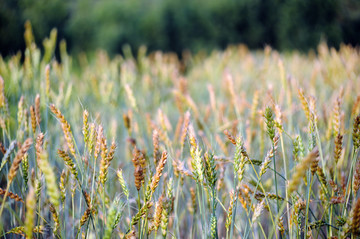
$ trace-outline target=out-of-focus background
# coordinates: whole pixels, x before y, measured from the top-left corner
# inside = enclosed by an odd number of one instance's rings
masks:
[[[25,20],[30,20],[38,45],[46,37],[53,28],[58,28],[58,40],[65,39],[67,43],[69,51],[73,53],[94,51],[99,48],[107,50],[111,54],[121,53],[123,45],[128,44],[135,50],[142,45],[146,45],[150,51],[157,50],[176,52],[180,54],[185,50],[196,52],[203,50],[207,51],[217,48],[223,48],[230,44],[244,43],[251,48],[262,48],[267,44],[278,50],[290,50],[294,49],[306,51],[317,46],[323,40],[330,46],[338,47],[342,43],[358,45],[360,37],[360,0],[213,0],[38,0],[0,0],[0,55],[14,54],[26,47],[23,38]]]

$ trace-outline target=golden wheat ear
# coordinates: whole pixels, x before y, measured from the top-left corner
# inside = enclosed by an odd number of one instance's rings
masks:
[[[289,194],[290,194],[296,190],[300,184],[300,183],[302,179],[305,175],[307,170],[311,167],[312,163],[316,160],[319,154],[318,149],[316,148],[314,148],[296,167],[292,178],[289,183],[288,188],[288,190]]]
[[[360,235],[360,198],[358,198],[354,204],[354,205],[351,212],[351,230],[354,235]]]
[[[58,110],[54,104],[50,104],[50,109],[55,116],[57,117],[61,124],[61,125],[69,150],[74,157],[76,158],[75,145],[70,125],[63,115],[59,109]]]
[[[16,155],[10,168],[8,176],[8,184],[10,184],[12,182],[16,175],[21,162],[25,154],[29,149],[33,142],[34,141],[30,138],[28,138],[23,144],[21,148]]]
[[[152,180],[151,187],[151,191],[154,192],[158,185],[160,180],[160,178],[164,169],[167,159],[168,156],[166,151],[165,150],[162,154],[162,156],[158,165],[157,164],[156,172]]]

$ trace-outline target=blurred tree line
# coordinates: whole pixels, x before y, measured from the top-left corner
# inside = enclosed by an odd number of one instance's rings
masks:
[[[52,28],[58,28],[58,39],[65,38],[71,52],[90,51],[102,48],[112,53],[121,52],[123,44],[129,44],[133,49],[137,49],[140,45],[146,45],[151,50],[173,51],[179,53],[186,49],[197,51],[201,49],[208,50],[215,48],[223,48],[232,43],[245,43],[251,48],[263,48],[266,43],[279,50],[297,49],[306,50],[316,47],[321,40],[325,41],[331,46],[338,46],[342,42],[355,45],[359,43],[360,35],[360,0],[355,0],[0,0],[0,53],[4,55],[13,54],[24,47],[23,33],[25,20],[30,20],[38,43],[48,35]]]

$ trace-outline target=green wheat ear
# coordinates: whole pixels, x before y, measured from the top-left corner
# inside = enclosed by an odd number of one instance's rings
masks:
[[[48,160],[48,155],[46,152],[42,152],[42,153],[38,162],[39,167],[44,175],[46,183],[48,196],[49,196],[50,201],[54,206],[56,208],[59,206],[60,202],[60,194],[56,181],[56,177],[54,172]]]
[[[26,237],[31,239],[33,236],[33,229],[35,222],[35,211],[36,205],[35,192],[33,188],[31,186],[28,193],[28,194],[26,198],[26,216],[24,230]]]
[[[114,229],[116,228],[120,220],[122,214],[120,202],[120,198],[118,197],[116,197],[109,209],[107,215],[108,215],[107,218],[106,222],[107,222],[105,231],[103,239],[110,239]]]
[[[273,117],[273,113],[270,107],[267,107],[265,111],[264,118],[265,116],[265,121],[267,128],[267,132],[269,136],[271,141],[272,141],[275,136],[275,123]]]
[[[216,186],[215,185],[217,180],[217,174],[215,161],[213,153],[209,153],[207,151],[204,155],[205,159],[205,176],[209,186],[212,188]]]

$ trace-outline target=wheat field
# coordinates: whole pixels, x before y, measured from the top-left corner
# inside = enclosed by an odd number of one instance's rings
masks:
[[[343,45],[337,50],[320,43],[316,52],[302,53],[296,52],[280,53],[267,46],[263,50],[251,51],[244,45],[230,46],[223,51],[215,50],[209,54],[192,54],[185,52],[180,60],[175,54],[158,52],[148,53],[144,46],[134,55],[129,47],[124,46],[124,54],[110,58],[105,52],[99,51],[93,56],[82,54],[73,57],[67,53],[65,41],[61,41],[56,50],[56,30],[52,31],[41,47],[36,45],[29,22],[24,35],[27,50],[5,59],[0,56],[0,203],[0,232],[2,238],[258,238],[356,238],[360,236],[360,54],[359,49]]]

